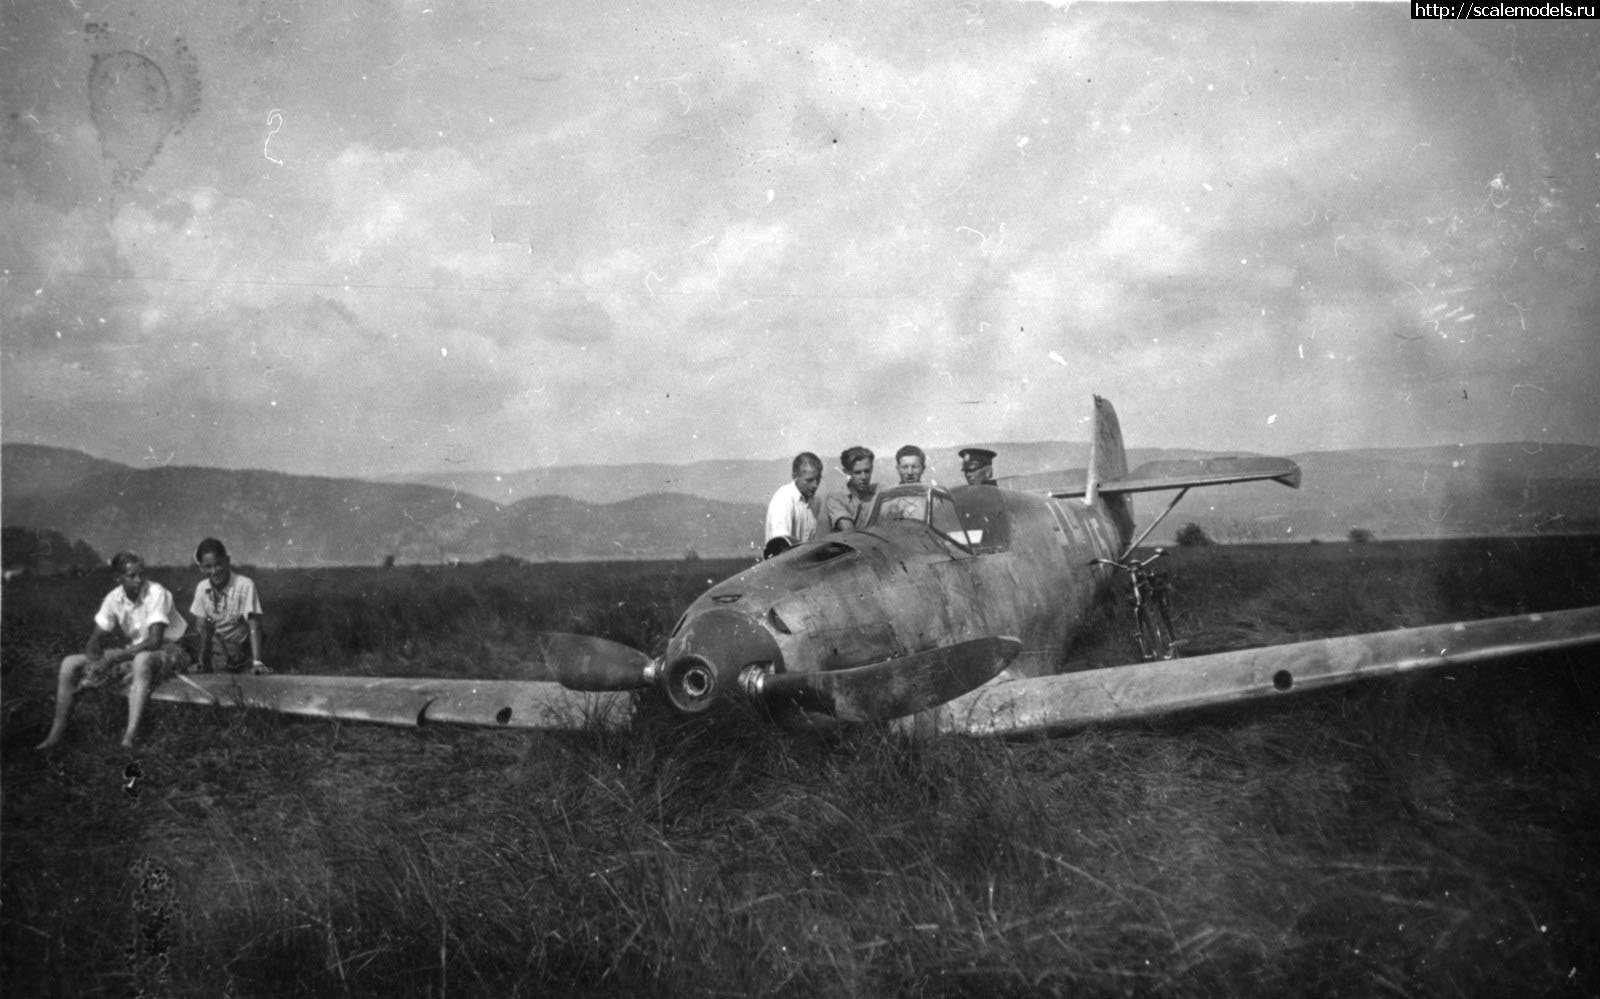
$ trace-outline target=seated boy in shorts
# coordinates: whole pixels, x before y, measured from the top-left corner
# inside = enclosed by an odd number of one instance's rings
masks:
[[[110,562],[120,582],[102,601],[93,621],[95,626],[82,654],[68,655],[59,668],[54,719],[49,733],[38,749],[54,747],[63,737],[75,696],[80,690],[108,686],[126,686],[129,706],[127,727],[121,746],[132,747],[151,689],[189,667],[189,657],[178,643],[188,628],[183,616],[176,611],[172,594],[158,583],[145,579],[143,558],[131,552],[120,552]],[[125,647],[101,651],[102,641],[120,631],[129,643]]]
[[[264,675],[273,672],[262,661],[261,606],[253,580],[232,571],[230,559],[222,542],[215,538],[206,538],[197,547],[195,560],[205,577],[198,585],[190,610],[197,621],[200,639],[199,670],[206,673],[216,670]]]

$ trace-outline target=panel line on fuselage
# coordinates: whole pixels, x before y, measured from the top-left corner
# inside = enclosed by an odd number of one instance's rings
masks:
[[[1071,535],[1071,544],[1065,535],[1062,539],[1063,550],[1070,553],[1073,547],[1083,548],[1087,544],[1099,557],[1111,557],[1112,553],[1106,530],[1105,518],[1099,515],[1098,511],[1082,502],[1049,497],[1047,503],[1058,522],[1064,525],[1065,531]],[[1071,508],[1068,503],[1076,503]]]
[[[1074,543],[1081,544],[1081,533],[1072,525],[1072,520],[1053,498],[1046,498],[1046,506],[1050,511],[1057,525],[1059,536],[1059,544],[1064,553],[1070,553]]]
[[[1077,518],[1072,516],[1063,508],[1057,512],[1068,528],[1075,543],[1080,547],[1088,544],[1086,527],[1079,522]],[[1053,500],[1052,505],[1060,503],[1064,506],[1064,501]]]

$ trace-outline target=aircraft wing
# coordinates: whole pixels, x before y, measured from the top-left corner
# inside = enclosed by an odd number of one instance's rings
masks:
[[[1299,487],[1302,472],[1297,463],[1285,458],[1252,456],[1185,460],[1169,460],[1149,462],[1141,465],[1125,476],[1100,482],[1097,489],[1103,495],[1168,490],[1262,480],[1274,480],[1295,489]],[[1050,495],[1060,498],[1085,496],[1088,486],[1086,478],[1081,484],[1074,481],[1050,490]]]
[[[1221,704],[1262,699],[1411,671],[1467,665],[1525,654],[1600,645],[1600,606],[1364,634],[1041,677],[993,682],[930,709],[890,723],[908,734],[1008,735],[1049,732]],[[627,726],[632,716],[632,697],[625,691],[576,691],[550,681],[339,676],[198,674],[180,676],[153,690],[151,698],[167,702],[257,708],[291,714],[409,726],[444,722],[485,727],[576,731]],[[994,640],[1014,655],[1015,640]]]
[[[557,676],[559,680],[501,680],[302,675],[183,674],[155,688],[150,697],[165,702],[267,710],[289,714],[406,726],[446,723],[493,728],[568,730],[626,726],[634,713],[631,692],[648,684],[641,673],[650,658],[621,644],[590,636],[545,634],[533,641],[530,674]],[[1015,637],[991,637],[971,640],[852,669],[818,673],[766,675],[748,694],[796,704],[848,721],[860,722],[909,714],[974,689],[1005,668],[1022,647]]]
[[[548,681],[435,678],[381,678],[350,676],[184,674],[157,687],[150,696],[161,701],[229,707],[254,707],[289,714],[409,726],[431,723],[450,723],[499,728],[579,730],[595,727],[622,727],[632,716],[631,694],[623,692],[579,692]]]
[[[1375,677],[1449,666],[1467,665],[1518,655],[1600,644],[1600,606],[1342,637],[1026,679],[994,682],[912,718],[898,719],[894,726],[912,734],[1004,735],[1051,732],[1103,722],[1163,714],[1196,707],[1269,698]]]

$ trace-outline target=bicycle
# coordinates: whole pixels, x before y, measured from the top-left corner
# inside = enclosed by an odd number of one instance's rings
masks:
[[[1170,579],[1166,572],[1150,571],[1149,565],[1167,554],[1165,548],[1156,548],[1154,554],[1142,561],[1132,559],[1125,563],[1110,559],[1094,558],[1088,564],[1109,566],[1127,573],[1130,579],[1130,597],[1134,618],[1134,635],[1143,661],[1178,658],[1181,641],[1175,638],[1171,620],[1170,597]]]

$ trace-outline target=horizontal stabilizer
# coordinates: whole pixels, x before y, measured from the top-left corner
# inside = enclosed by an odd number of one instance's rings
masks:
[[[1292,488],[1299,488],[1302,470],[1292,460],[1276,457],[1221,457],[1205,459],[1153,461],[1144,464],[1119,479],[1101,481],[1098,485],[1099,493],[1116,495],[1140,492],[1169,490],[1263,480],[1274,480]],[[1069,479],[1067,485],[1050,489],[1050,495],[1060,498],[1085,496],[1087,486],[1074,484]]]
[[[448,723],[497,728],[581,730],[593,727],[620,727],[628,722],[632,714],[631,696],[623,693],[582,693],[545,681],[340,676],[195,674],[182,675],[159,686],[151,694],[152,699],[175,703],[208,704],[224,707],[250,707],[307,717],[330,718],[407,726]]]
[[[1059,496],[1082,496],[1086,491],[1088,479],[1088,469],[1083,468],[1070,469],[1002,476],[995,481],[1002,487],[1024,491],[1047,492]]]
[[[1600,644],[1600,606],[1581,609],[1506,617],[1328,639],[1194,657],[993,683],[901,724],[912,734],[962,733],[980,736],[1039,733],[1325,688],[1362,679],[1433,668],[1468,665],[1511,656]]]

